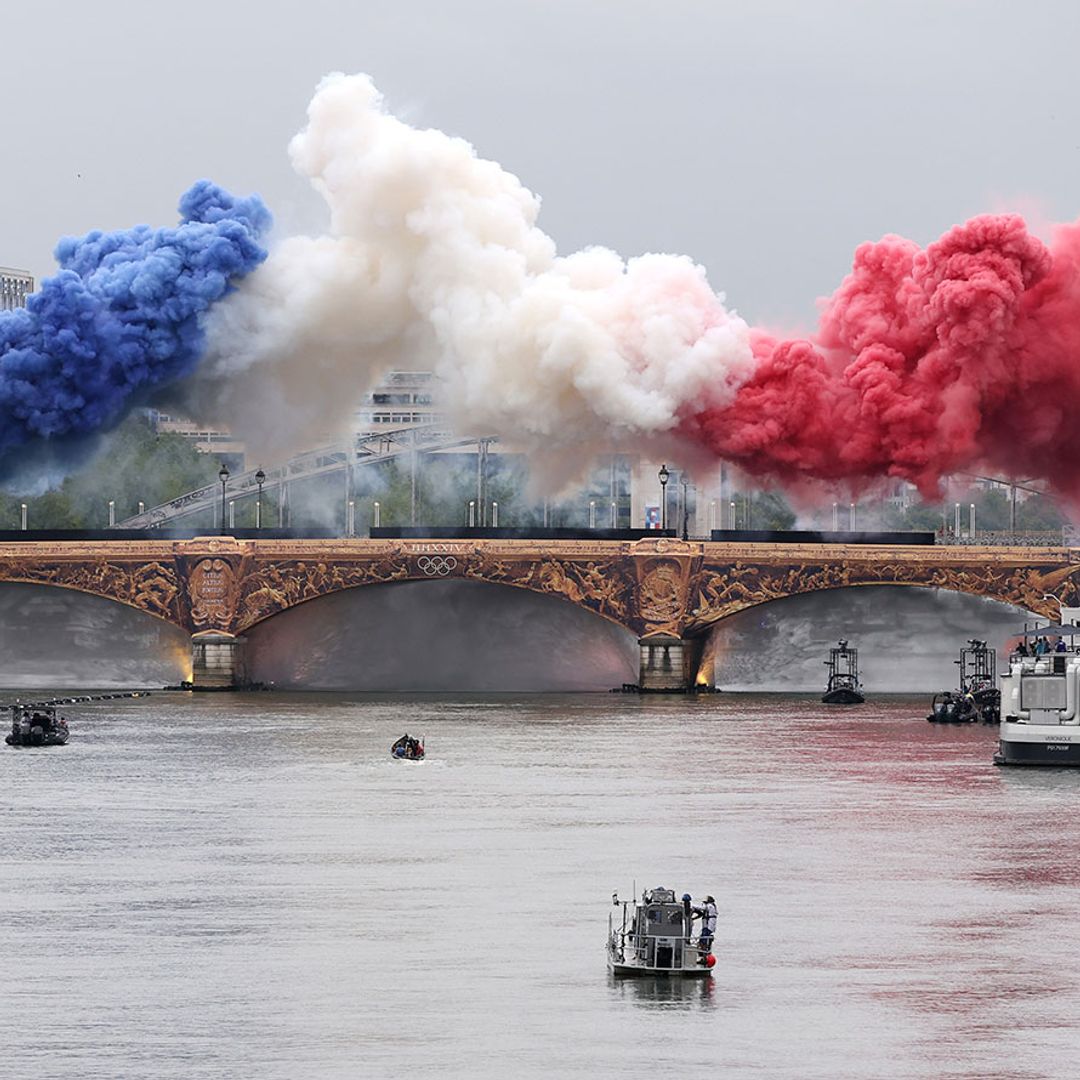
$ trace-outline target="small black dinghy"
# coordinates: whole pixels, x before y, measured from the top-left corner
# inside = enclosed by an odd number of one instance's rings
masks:
[[[417,738],[405,734],[391,746],[391,753],[394,758],[405,760],[423,760],[425,756],[423,737]]]
[[[65,717],[58,717],[55,706],[39,704],[28,705],[16,704],[11,707],[12,719],[11,730],[4,740],[8,745],[21,747],[65,745],[71,735]]]

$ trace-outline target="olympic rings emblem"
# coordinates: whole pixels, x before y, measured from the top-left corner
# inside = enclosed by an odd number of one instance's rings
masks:
[[[457,567],[457,560],[452,556],[447,557],[441,556],[422,556],[417,561],[418,568],[427,576],[446,576]]]

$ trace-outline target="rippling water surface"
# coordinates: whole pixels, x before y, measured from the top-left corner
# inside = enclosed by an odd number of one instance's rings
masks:
[[[810,696],[722,695],[694,700],[592,695],[473,698],[159,694],[148,699],[73,706],[69,747],[2,751],[3,846],[0,850],[0,978],[6,1015],[2,1075],[9,1080],[52,1078],[545,1077],[1037,1078],[1078,1076],[1080,997],[1080,774],[993,769],[994,729],[928,725],[925,698],[893,698],[831,712]],[[704,984],[615,981],[606,974],[604,946],[612,890],[628,895],[635,881],[718,898],[717,974]],[[426,734],[429,757],[424,763],[392,762],[387,747],[403,731]]]

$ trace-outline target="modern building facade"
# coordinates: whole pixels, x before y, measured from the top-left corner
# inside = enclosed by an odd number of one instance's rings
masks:
[[[9,311],[24,306],[27,298],[34,290],[34,277],[26,271],[0,266],[0,311]]]

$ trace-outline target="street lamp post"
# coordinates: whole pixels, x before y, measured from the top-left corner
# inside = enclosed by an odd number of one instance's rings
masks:
[[[684,478],[682,479],[683,497],[683,509],[682,532],[682,540],[688,541],[688,481]]]
[[[229,471],[224,463],[222,464],[218,474],[221,485],[221,517],[220,519],[221,533],[224,534],[226,530],[226,485],[230,475]]]
[[[661,504],[661,529],[666,531],[667,525],[667,517],[666,486],[669,479],[670,473],[665,464],[662,464],[658,476],[662,491]]]
[[[257,486],[256,519],[256,530],[261,529],[262,525],[262,515],[261,511],[262,501],[262,491],[266,478],[264,471],[260,468],[255,475],[255,479]]]

